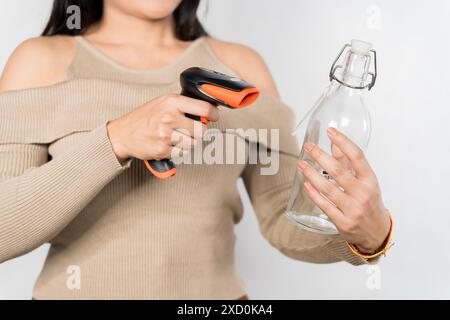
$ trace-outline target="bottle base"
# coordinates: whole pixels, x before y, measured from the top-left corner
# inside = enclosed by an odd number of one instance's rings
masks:
[[[287,211],[286,214],[290,222],[308,231],[322,234],[331,235],[335,235],[339,233],[336,227],[332,222],[327,219],[322,218],[318,216],[291,212],[292,211]]]

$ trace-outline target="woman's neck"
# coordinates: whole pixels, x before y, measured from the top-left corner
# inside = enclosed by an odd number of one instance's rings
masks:
[[[114,44],[128,45],[132,47],[170,47],[176,45],[179,41],[174,34],[174,24],[173,17],[169,16],[162,19],[152,20],[130,15],[120,11],[111,6],[105,5],[104,12],[101,21],[89,31],[87,35],[94,41],[99,42]]]

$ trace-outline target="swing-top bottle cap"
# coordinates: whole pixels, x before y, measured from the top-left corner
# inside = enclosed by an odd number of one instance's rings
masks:
[[[352,40],[351,41],[351,51],[357,53],[364,54],[364,55],[369,53],[372,50],[373,46],[371,43],[365,41],[354,39]]]
[[[377,76],[377,68],[376,53],[371,43],[361,40],[353,39],[350,44],[345,44],[332,64],[329,74],[330,81],[334,80],[342,85],[355,89],[363,89],[367,88],[370,90],[374,86]],[[343,54],[345,54],[346,59],[343,65],[339,63],[340,59]],[[371,78],[370,83],[366,83],[366,77],[368,74]],[[370,70],[370,61],[373,61],[373,72],[368,70]]]

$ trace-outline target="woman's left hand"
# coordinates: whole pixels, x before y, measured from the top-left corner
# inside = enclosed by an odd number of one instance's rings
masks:
[[[336,226],[344,239],[358,248],[361,252],[369,254],[378,249],[383,243],[388,235],[391,223],[386,209],[383,203],[380,190],[376,176],[366,159],[362,150],[346,136],[334,128],[329,128],[327,132],[332,144],[332,157],[312,143],[305,143],[304,149],[336,183],[330,181],[319,173],[305,161],[299,161],[298,168],[306,180],[304,187],[306,193],[311,199],[330,219]]]

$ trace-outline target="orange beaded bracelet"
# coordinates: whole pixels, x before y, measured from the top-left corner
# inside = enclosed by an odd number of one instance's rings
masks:
[[[375,253],[368,255],[360,252],[356,247],[356,246],[347,242],[347,244],[350,250],[355,254],[367,260],[375,258],[383,254],[385,255],[386,252],[392,247],[391,242],[392,233],[394,222],[391,214],[389,210],[387,211],[390,221],[390,227],[389,232],[385,240],[378,250],[377,248]]]

